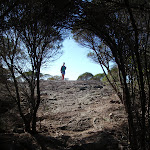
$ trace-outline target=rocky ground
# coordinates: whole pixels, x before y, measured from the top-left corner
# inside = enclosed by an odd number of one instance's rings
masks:
[[[38,119],[37,126],[39,134],[31,138],[27,133],[13,134],[13,138],[15,139],[19,137],[19,139],[31,139],[30,144],[32,143],[32,150],[35,144],[38,148],[34,149],[55,150],[67,149],[70,150],[119,150],[128,149],[127,134],[127,129],[126,122],[127,124],[126,114],[124,108],[115,92],[114,92],[110,86],[102,84],[101,82],[95,81],[41,81],[41,95],[42,101],[37,115]],[[18,114],[14,114],[14,111],[10,109],[10,110],[6,112],[7,116],[14,116],[9,118],[6,122],[10,122],[16,118]],[[7,119],[5,118],[3,114],[3,120]],[[30,142],[26,142],[27,146]],[[27,149],[31,148],[29,145]],[[9,126],[6,128],[10,128]],[[16,128],[16,126],[13,127]]]

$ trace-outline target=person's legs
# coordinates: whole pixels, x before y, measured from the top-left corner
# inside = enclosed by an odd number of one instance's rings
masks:
[[[64,74],[62,74],[62,80],[64,80]]]
[[[62,80],[64,80],[64,78],[65,72],[62,72]]]

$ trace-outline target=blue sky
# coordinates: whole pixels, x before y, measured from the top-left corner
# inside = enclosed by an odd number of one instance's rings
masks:
[[[95,75],[99,73],[103,73],[101,68],[100,65],[97,64],[93,62],[88,58],[87,59],[87,55],[90,50],[81,46],[77,43],[71,38],[67,38],[63,43],[63,45],[62,49],[64,53],[63,54],[59,59],[47,65],[47,67],[42,69],[41,72],[45,74],[49,74],[55,76],[53,75],[57,75],[61,76],[60,69],[64,61],[67,68],[66,71],[65,78],[67,78],[70,80],[75,80],[79,77],[78,76],[86,72],[89,72]]]

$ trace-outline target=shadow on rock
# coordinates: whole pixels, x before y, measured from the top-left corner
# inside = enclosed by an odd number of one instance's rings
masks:
[[[65,150],[66,144],[67,139],[68,141],[69,136],[64,136],[60,138],[56,138],[49,136],[40,134],[37,134],[33,135],[39,145],[41,146],[42,150],[50,150],[48,149],[54,150],[52,149],[57,150]]]
[[[101,134],[100,132],[98,136],[97,134],[97,142],[91,143],[87,143],[79,145],[76,145],[72,146],[70,150],[119,150],[118,144],[119,144],[117,140],[115,139],[114,138],[111,134],[110,136],[110,133],[105,132],[101,132]]]

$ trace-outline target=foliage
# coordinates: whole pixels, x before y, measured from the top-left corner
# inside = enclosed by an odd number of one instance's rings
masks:
[[[114,65],[107,74],[107,78],[105,75],[102,79],[102,81],[105,82],[110,82],[115,83],[113,82],[120,84],[119,71],[117,66],[115,65]],[[108,79],[109,79],[109,80],[108,81]]]
[[[125,107],[128,117],[129,139],[131,148],[134,150],[140,149],[141,150],[150,150],[150,143],[147,141],[150,141],[150,99],[150,72],[149,68],[150,64],[149,33],[149,28],[150,24],[149,20],[150,16],[149,9],[150,11],[150,5],[148,1],[137,0],[133,1],[125,0],[113,0],[115,1],[107,0],[94,0],[89,2],[85,1],[83,5],[81,5],[82,11],[74,27],[74,33],[76,40],[83,45],[88,46],[94,51],[94,60],[97,55],[97,59],[103,70],[105,73],[104,66],[108,71],[108,75],[107,78],[117,93]],[[112,81],[108,77],[111,74],[109,65],[107,57],[103,60],[103,51],[108,52],[117,65],[118,69],[119,79],[123,93],[120,93],[118,87],[120,88],[119,85],[116,85],[116,79],[114,76]],[[103,42],[109,49],[98,48]]]
[[[105,76],[105,74],[104,73],[100,73],[95,75],[92,77],[92,80],[95,80],[102,81]]]
[[[60,28],[65,27],[67,27],[74,22],[74,18],[76,18],[80,10],[79,9],[79,1],[82,1],[80,0],[73,0],[75,1],[65,0],[61,1],[57,0],[25,0],[27,1],[21,0],[1,0],[1,7],[0,20],[0,24],[1,30],[4,30],[9,29],[14,26],[16,26],[20,27],[26,25],[26,27],[28,23],[31,24],[33,23],[35,18],[37,19],[44,24],[52,27],[53,26]],[[30,15],[30,19],[29,17]]]
[[[20,114],[24,121],[28,132],[30,131],[30,124],[32,120],[32,127],[33,131],[36,131],[36,115],[40,102],[40,91],[39,86],[40,72],[42,64],[57,54],[61,46],[62,39],[62,35],[60,30],[62,26],[68,27],[72,25],[75,40],[84,46],[89,47],[94,51],[89,55],[92,59],[97,61],[101,66],[108,80],[117,93],[125,107],[128,117],[129,141],[132,149],[136,150],[140,149],[145,150],[150,150],[150,68],[150,48],[149,44],[150,12],[150,3],[146,0],[136,0],[132,1],[126,0],[99,0],[87,1],[78,0],[72,1],[68,0],[60,1],[56,0],[20,1],[16,0],[8,1],[2,0],[1,4],[0,25],[0,32],[2,36],[0,38],[0,51],[4,69],[6,66],[10,70],[16,91],[15,95],[12,94],[17,103],[20,113]],[[26,81],[29,86],[30,92],[24,92],[28,101],[28,105],[30,109],[30,115],[29,120],[25,117],[25,113],[22,111],[21,102],[20,87],[16,78],[20,74]],[[118,68],[119,79],[123,93],[120,92],[120,88],[116,81],[117,78],[111,73],[110,62],[115,62]],[[32,71],[32,78],[29,78],[22,73],[30,70]],[[85,75],[84,79],[89,79],[93,76],[87,73],[88,77]],[[25,65],[30,67],[26,70]],[[105,68],[107,69],[108,73],[106,73]],[[110,74],[111,78],[108,78]]]
[[[28,132],[36,132],[36,116],[41,99],[40,98],[40,87],[41,69],[42,65],[48,62],[53,61],[60,57],[62,53],[61,49],[63,40],[62,33],[64,31],[60,29],[66,25],[67,20],[74,14],[72,13],[79,10],[77,9],[70,9],[76,5],[76,2],[65,0],[60,5],[59,1],[55,0],[47,1],[49,0],[28,1],[17,1],[19,0],[5,1],[5,0],[1,2],[2,10],[0,16],[0,32],[2,36],[0,38],[0,56],[2,60],[2,64],[9,70],[11,75],[12,81],[14,85],[15,93],[9,89],[8,83],[6,82],[7,87],[10,94],[16,102],[18,109],[23,120],[25,125],[25,130]],[[20,85],[19,78],[22,78],[24,82],[24,86]],[[21,102],[23,97],[24,101],[25,99],[24,108]]]
[[[121,100],[122,100],[122,96],[120,86],[121,85],[117,83],[118,79],[119,78],[116,78],[115,74],[111,72],[111,68],[110,64],[115,64],[115,60],[112,53],[111,49],[106,45],[104,41],[100,40],[102,39],[97,36],[97,35],[90,31],[86,29],[83,30],[82,28],[77,30],[76,25],[72,31],[74,35],[74,39],[83,46],[89,47],[88,48],[92,51],[87,54],[88,59],[89,58],[96,63],[99,63],[105,75],[105,76],[103,80],[104,82],[109,81],[109,82],[116,92]],[[106,73],[108,72],[108,74]],[[107,69],[107,72],[106,71]]]
[[[86,72],[82,74],[78,77],[77,81],[78,80],[82,80],[85,81],[92,80],[96,80],[101,81],[105,76],[105,74],[103,73],[98,74],[94,75],[92,73]]]
[[[107,77],[106,76],[102,79],[102,81],[106,81],[109,82],[110,80],[111,82],[117,82],[117,83],[120,82],[120,78],[119,78],[119,70],[118,70],[118,66],[117,65],[113,65],[113,67],[111,67],[110,71],[107,73]],[[107,79],[107,78],[109,78]],[[108,80],[109,79],[109,80]]]
[[[41,72],[40,79],[45,80],[47,80],[51,77],[53,76],[49,74],[42,74]]]
[[[47,79],[49,80],[62,80],[62,77],[60,76],[55,75],[57,76],[53,76],[49,78]]]
[[[2,67],[4,66],[0,65],[0,83],[4,83],[8,81],[8,79],[10,79],[11,75],[10,77],[10,73],[9,70],[8,70]]]
[[[94,75],[88,72],[85,73],[81,74],[78,78],[77,80],[87,80],[85,81],[92,79],[93,76]]]

